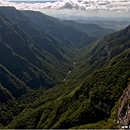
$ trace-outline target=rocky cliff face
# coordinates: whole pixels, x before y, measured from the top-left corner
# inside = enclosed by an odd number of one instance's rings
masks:
[[[130,85],[129,85],[124,94],[121,96],[120,101],[120,105],[118,109],[118,113],[117,124],[117,128],[121,128],[121,126],[129,126],[130,124]]]
[[[111,57],[111,52],[110,54],[111,47],[109,45],[105,45],[103,51],[97,55],[97,59],[99,60],[102,59],[107,56],[110,57]]]

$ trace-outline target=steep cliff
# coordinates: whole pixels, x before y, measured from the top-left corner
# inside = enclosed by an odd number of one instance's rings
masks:
[[[130,123],[130,85],[129,85],[122,96],[121,97],[119,103],[120,101],[120,105],[118,109],[118,113],[117,124],[117,128],[122,128],[126,126],[127,127],[129,127]]]

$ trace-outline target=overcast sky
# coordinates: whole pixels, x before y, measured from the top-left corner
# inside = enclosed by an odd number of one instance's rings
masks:
[[[29,10],[40,11],[46,14],[51,15],[68,15],[83,16],[87,17],[88,16],[95,16],[112,17],[130,17],[130,0],[82,0],[82,2],[78,2],[78,0],[62,0],[62,3],[61,0],[51,3],[52,2],[40,3],[16,3],[3,0],[0,0],[0,6],[13,6],[18,9],[21,10]],[[46,0],[41,0],[43,1],[48,1]],[[27,0],[22,0],[25,1]],[[51,1],[53,0],[48,0]],[[13,0],[15,1],[17,0]]]

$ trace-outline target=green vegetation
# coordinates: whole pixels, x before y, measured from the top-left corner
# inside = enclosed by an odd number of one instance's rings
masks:
[[[91,36],[95,36],[96,38],[100,39],[106,34],[114,32],[114,30],[110,29],[106,29],[99,26],[95,24],[88,23],[84,23],[83,25],[83,23],[79,23],[72,21],[62,21],[62,23],[71,27],[77,30],[84,32],[89,35]]]
[[[0,29],[1,27],[0,36],[0,128],[25,129],[52,129],[56,128],[62,129],[66,128],[83,129],[91,128],[92,129],[107,129],[116,128],[116,122],[119,104],[118,101],[128,84],[130,76],[130,59],[129,55],[130,41],[130,26],[121,31],[110,34],[108,34],[100,40],[96,41],[93,37],[89,36],[84,33],[71,28],[52,18],[38,12],[26,11],[21,12],[12,7],[0,7],[0,10],[6,15],[0,14]],[[42,29],[48,22],[52,25],[46,29],[52,29],[52,33],[48,34]],[[38,24],[35,20],[37,15],[41,29],[34,24]],[[124,110],[130,102],[128,101],[124,106]],[[31,20],[26,16],[30,15]],[[45,18],[44,24],[41,21]],[[73,66],[73,62],[77,63]],[[66,77],[65,81],[62,80]]]
[[[81,85],[77,88],[68,86],[64,87],[60,86],[46,91],[43,95],[38,98],[33,102],[19,115],[11,123],[8,127],[9,128],[65,128],[70,128],[74,126],[79,126],[85,124],[90,124],[91,122],[91,125],[87,125],[75,128],[115,128],[116,117],[117,113],[117,109],[118,105],[114,106],[115,104],[118,100],[122,94],[124,89],[126,88],[127,84],[130,74],[130,62],[128,59],[124,58],[123,60],[113,66],[107,68],[99,71],[95,72],[86,78]],[[27,122],[24,122],[30,118],[34,119]],[[113,107],[114,109],[112,110]]]
[[[95,36],[90,36],[82,31],[80,29],[80,31],[70,27],[66,25],[60,21],[52,17],[50,17],[42,13],[34,11],[21,11],[22,15],[23,14],[32,20],[38,27],[42,28],[48,33],[52,35],[57,38],[66,43],[66,45],[74,48],[80,48],[84,47],[97,39],[96,38]]]

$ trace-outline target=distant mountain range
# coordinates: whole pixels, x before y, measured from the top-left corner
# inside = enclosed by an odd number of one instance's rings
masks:
[[[78,23],[85,24],[94,24],[99,25],[99,26],[104,28],[116,30],[118,31],[124,28],[129,25],[130,18],[128,17],[106,17],[108,16],[104,17],[88,17],[78,16],[68,15],[70,16],[66,15],[56,15],[55,17],[60,20],[63,21],[74,21]]]
[[[84,32],[87,34],[91,36],[94,36],[98,38],[99,39],[100,39],[106,34],[114,32],[114,30],[110,29],[106,29],[99,26],[95,24],[91,24],[89,23],[85,24],[79,23],[72,21],[63,21],[64,24],[76,29],[77,30]]]
[[[96,38],[92,36],[87,35],[87,34],[80,31],[74,29],[68,26],[64,25],[58,20],[52,17],[50,17],[44,14],[39,12],[29,11],[21,11],[21,13],[28,17],[39,27],[43,29],[48,33],[59,39],[68,44],[72,47],[83,47],[95,40],[96,40]]]

